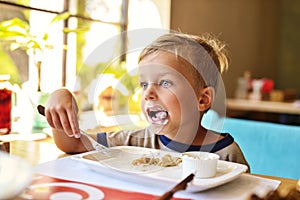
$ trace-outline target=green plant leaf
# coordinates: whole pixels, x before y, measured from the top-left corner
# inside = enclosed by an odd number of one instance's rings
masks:
[[[56,22],[59,21],[68,19],[70,16],[71,15],[70,12],[64,12],[62,13],[57,15],[52,19],[51,24]]]
[[[18,18],[12,18],[14,19],[2,21],[0,24],[1,29],[2,28],[7,27],[17,26],[23,29],[28,31],[29,30],[29,26],[28,22],[22,20]]]
[[[0,24],[0,31],[1,39],[10,39],[13,37],[23,36],[26,37],[29,35],[30,35],[29,30],[29,26],[27,22],[23,21],[18,18],[12,18],[14,19],[2,21]]]
[[[48,33],[44,33],[43,37],[41,38],[45,41],[47,41],[49,37],[49,34]]]
[[[26,34],[20,33],[21,32],[11,31],[4,31],[0,30],[0,35],[2,40],[13,40],[17,38],[15,37],[21,37],[19,36],[26,37]]]
[[[75,33],[80,33],[88,31],[90,29],[87,27],[83,27],[85,28],[75,28],[77,29],[64,28],[63,31],[65,33],[72,33],[70,32]]]

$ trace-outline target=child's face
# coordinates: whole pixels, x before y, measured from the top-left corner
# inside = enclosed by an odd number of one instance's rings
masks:
[[[174,137],[177,133],[179,131],[198,128],[199,122],[198,97],[198,84],[199,84],[193,75],[193,71],[190,66],[183,62],[179,62],[175,55],[167,52],[159,51],[159,52],[148,55],[140,61],[139,72],[139,82],[142,88],[141,103],[141,107],[149,122],[153,124],[166,124],[160,133]]]

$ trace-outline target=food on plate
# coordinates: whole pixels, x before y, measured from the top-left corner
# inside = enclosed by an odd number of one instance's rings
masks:
[[[132,161],[132,164],[136,166],[145,165],[155,165],[163,167],[167,167],[178,166],[182,161],[183,160],[179,157],[173,157],[173,156],[169,154],[165,154],[164,156],[160,158],[158,157],[144,155],[141,157]]]

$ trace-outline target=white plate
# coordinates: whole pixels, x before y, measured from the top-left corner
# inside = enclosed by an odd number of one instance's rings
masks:
[[[159,150],[139,147],[127,146],[119,146],[112,148],[121,149],[125,152],[122,156],[122,152],[118,157],[107,159],[96,151],[88,152],[72,156],[72,159],[78,160],[86,165],[94,171],[120,179],[141,183],[163,183],[176,184],[186,177],[182,177],[182,169],[181,165],[173,167],[149,167],[133,166],[132,163],[133,160],[141,157],[146,154],[150,154],[159,157],[169,154],[174,157],[181,157],[180,153]],[[216,176],[211,178],[195,178],[192,182],[188,184],[187,191],[196,192],[203,191],[223,184],[231,181],[237,178],[243,173],[247,171],[247,166],[241,164],[219,160],[218,163]],[[129,157],[127,152],[133,153]]]

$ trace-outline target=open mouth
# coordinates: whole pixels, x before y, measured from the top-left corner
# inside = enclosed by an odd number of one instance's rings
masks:
[[[147,111],[149,122],[153,124],[166,124],[168,121],[168,112],[160,108],[156,107],[150,107],[152,108],[147,108]]]

